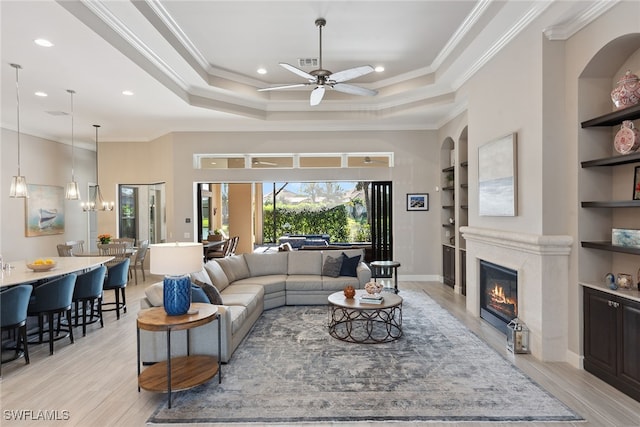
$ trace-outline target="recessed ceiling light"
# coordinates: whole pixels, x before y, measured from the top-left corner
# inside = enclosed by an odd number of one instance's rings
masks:
[[[134,94],[135,93],[129,90],[124,90],[122,93],[123,95],[128,96],[133,96]]]
[[[48,40],[40,38],[39,39],[35,39],[34,42],[36,44],[43,47],[50,47],[54,46],[54,44]]]
[[[375,68],[375,72],[382,72],[386,69],[382,66],[376,66]]]
[[[48,95],[47,93],[40,91],[38,91],[34,93],[36,96],[41,97],[47,97]]]
[[[258,74],[266,74],[267,72],[268,71],[264,68],[258,68],[257,71]]]

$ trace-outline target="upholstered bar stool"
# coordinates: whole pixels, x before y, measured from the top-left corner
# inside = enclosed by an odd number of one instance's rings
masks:
[[[72,299],[74,306],[75,313],[74,326],[82,326],[83,336],[86,336],[86,326],[99,321],[101,326],[104,327],[102,312],[102,305],[103,287],[107,269],[104,265],[77,276],[76,282]],[[81,322],[79,322],[80,314],[81,312]],[[80,302],[82,306],[80,309]]]
[[[115,290],[115,302],[102,303],[103,307],[102,311],[116,311],[117,319],[120,319],[120,310],[122,309],[125,314],[126,312],[126,296],[125,291],[128,280],[128,275],[130,262],[129,258],[126,258],[119,263],[109,267],[107,270],[107,275],[104,281],[103,290]],[[110,307],[113,306],[113,308],[104,308],[106,306]],[[121,296],[122,301],[119,300]]]
[[[27,311],[28,316],[38,316],[39,338],[39,343],[43,342],[44,326],[44,316],[47,316],[47,329],[50,353],[51,356],[54,351],[54,328],[56,336],[60,334],[61,328],[60,316],[65,315],[68,329],[63,332],[68,332],[71,343],[74,343],[71,313],[72,299],[76,278],[76,274],[69,274],[37,286],[33,290]],[[54,315],[58,315],[57,329],[54,323]]]
[[[17,359],[20,355],[21,342],[24,346],[24,355],[26,364],[29,364],[29,355],[28,351],[26,322],[27,318],[27,309],[32,291],[32,285],[18,285],[0,292],[0,327],[1,331],[9,331],[16,332],[15,357],[0,362],[2,363]]]

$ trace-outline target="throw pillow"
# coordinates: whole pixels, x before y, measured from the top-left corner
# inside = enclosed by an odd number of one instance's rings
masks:
[[[191,281],[194,282],[198,281],[206,283],[213,284],[208,273],[205,269],[204,266],[201,270],[196,272],[190,273]]]
[[[360,261],[361,255],[359,255],[349,258],[343,251],[342,256],[342,263],[340,271],[340,276],[358,277],[356,270],[358,266]]]
[[[340,274],[341,268],[343,264],[343,257],[336,258],[329,256],[327,256],[323,265],[322,274],[323,276],[334,277],[338,277]]]
[[[221,295],[216,287],[208,283],[195,280],[194,283],[202,289],[207,296],[210,303],[216,305],[223,305],[222,299]]]
[[[195,303],[210,303],[209,299],[203,289],[196,285],[195,286],[192,282],[191,289],[191,301]]]

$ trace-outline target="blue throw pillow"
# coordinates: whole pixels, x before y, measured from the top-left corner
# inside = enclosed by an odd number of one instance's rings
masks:
[[[340,276],[357,277],[356,269],[360,261],[361,255],[359,255],[349,258],[343,251],[342,255],[343,259],[340,271]]]
[[[191,287],[191,296],[192,302],[197,303],[210,303],[210,301],[203,289],[196,285],[192,284]]]

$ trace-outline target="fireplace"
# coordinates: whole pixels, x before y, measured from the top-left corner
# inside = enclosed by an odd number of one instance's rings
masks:
[[[480,260],[480,317],[484,319],[498,329],[506,334],[507,325],[510,321],[518,316],[517,271],[482,260]]]

